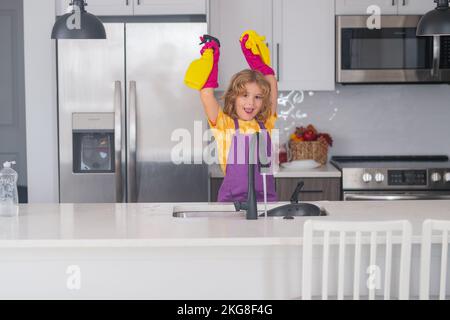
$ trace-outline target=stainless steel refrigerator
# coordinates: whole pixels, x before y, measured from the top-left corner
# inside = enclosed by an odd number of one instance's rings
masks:
[[[194,130],[198,136],[198,123],[205,129],[206,123],[198,92],[188,88],[182,83],[187,66],[192,60],[199,57],[199,36],[207,32],[207,23],[190,22],[186,23],[106,23],[107,40],[58,40],[58,94],[60,202],[184,202],[208,200],[208,170],[205,164],[194,164],[194,159],[201,158],[202,148],[194,148]],[[172,149],[181,142],[171,135],[177,129],[189,132],[192,146],[191,163],[173,164],[171,157]]]

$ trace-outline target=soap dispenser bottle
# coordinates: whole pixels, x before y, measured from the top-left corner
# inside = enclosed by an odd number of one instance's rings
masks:
[[[0,171],[0,216],[16,216],[18,213],[18,196],[17,183],[18,175],[16,171],[10,167],[17,162],[13,161],[9,162],[8,161],[3,163],[3,167]]]

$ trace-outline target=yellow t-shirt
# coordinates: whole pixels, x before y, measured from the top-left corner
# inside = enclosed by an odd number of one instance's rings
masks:
[[[226,173],[226,169],[227,159],[230,147],[231,147],[232,139],[235,133],[235,128],[234,119],[224,113],[220,109],[215,126],[211,121],[207,120],[211,128],[217,144],[218,156],[219,163],[224,174]],[[238,119],[240,133],[244,134],[248,134],[261,131],[257,120],[246,121]],[[265,128],[270,134],[275,125],[277,114],[275,113],[268,118],[264,123]]]

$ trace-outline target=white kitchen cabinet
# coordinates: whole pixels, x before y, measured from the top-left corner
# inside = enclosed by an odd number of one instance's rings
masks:
[[[95,15],[104,16],[127,15],[133,15],[133,0],[86,0],[87,4],[86,11]],[[70,12],[69,5],[73,0],[56,0],[56,5],[57,15],[61,15]]]
[[[372,5],[376,5],[380,7],[382,15],[421,15],[437,7],[433,0],[336,0],[336,15],[362,15],[367,14],[367,8]]]
[[[334,0],[276,0],[274,4],[273,11],[273,58],[273,62],[281,90],[334,90],[335,86],[335,33]]]
[[[239,71],[245,69],[249,68],[241,50],[239,39],[243,32],[250,29],[255,30],[261,35],[264,35],[272,53],[272,0],[212,0],[210,3],[210,16],[209,33],[219,39],[221,43],[220,52],[221,52],[219,66],[219,90],[225,90],[232,76]]]
[[[134,2],[134,15],[164,15],[187,14],[206,14],[206,0],[129,0]]]
[[[393,15],[397,14],[398,7],[397,4],[399,0],[336,0],[336,15],[362,15],[367,14],[367,8],[373,5],[379,6],[381,10],[381,14],[389,15]],[[425,0],[417,0],[420,1],[427,1]]]
[[[233,74],[248,67],[240,48],[239,38],[243,31],[252,29],[265,36],[271,53],[272,66],[279,77],[279,90],[334,90],[335,78],[334,38],[335,38],[334,0],[212,0],[210,3],[209,32],[221,40],[221,56],[219,66],[219,89],[224,90],[227,86]]]
[[[398,0],[398,14],[401,15],[422,15],[436,8],[436,3],[432,0]]]
[[[114,16],[121,15],[125,16],[132,15],[166,15],[189,14],[206,14],[206,0],[87,0],[86,10],[90,13],[101,16]],[[56,0],[57,15],[61,15],[67,12],[71,0]]]

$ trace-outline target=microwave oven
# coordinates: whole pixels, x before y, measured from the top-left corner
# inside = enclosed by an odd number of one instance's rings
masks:
[[[371,16],[336,16],[336,82],[342,83],[450,83],[450,36],[434,36],[416,37],[417,26],[421,16],[415,15],[407,16],[381,16],[380,29],[369,29],[366,22]]]

